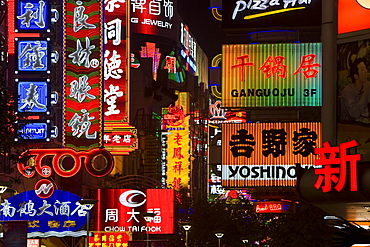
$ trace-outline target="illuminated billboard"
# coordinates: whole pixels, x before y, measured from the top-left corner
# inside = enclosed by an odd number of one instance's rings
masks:
[[[144,190],[126,189],[97,189],[97,196],[98,204],[96,205],[95,226],[95,231],[114,232],[142,233],[155,234],[174,234],[174,190],[170,189],[148,189]],[[156,214],[151,221],[148,224],[144,219],[142,214],[147,212]]]
[[[65,4],[64,17],[65,28],[64,29],[64,43],[65,47],[64,58],[64,117],[65,121],[64,126],[64,146],[78,150],[88,150],[92,148],[102,146],[102,105],[103,101],[102,94],[102,46],[101,42],[102,30],[102,1],[98,0],[84,1],[67,0]]]
[[[241,0],[222,0],[222,28],[240,28],[258,30],[276,28],[288,28],[292,27],[301,28],[317,26],[321,26],[321,10],[322,0],[316,0],[301,1],[291,0],[269,0],[263,1]],[[302,16],[308,16],[311,18],[302,18]]]
[[[356,31],[362,30],[370,28],[370,20],[368,17],[370,13],[370,4],[368,0],[338,0],[338,34],[341,34]]]
[[[41,73],[39,72],[44,72],[50,73],[49,69],[50,65],[50,53],[49,40],[45,39],[27,38],[16,38],[16,50],[17,58],[16,73],[21,72],[36,72]]]
[[[50,114],[50,91],[48,81],[44,80],[45,81],[17,81],[17,89],[18,95],[17,108],[17,112],[22,113],[32,113],[41,114],[43,113],[47,115]]]
[[[314,152],[315,148],[321,146],[322,138],[321,123],[311,122],[306,122],[302,123],[257,123],[235,124],[224,124],[222,127],[222,185],[226,187],[267,186],[296,186],[296,164],[303,166],[313,166],[315,157]]]
[[[34,190],[30,190],[21,193],[4,200],[0,205],[0,221],[5,221],[28,220],[28,232],[48,232],[52,231],[56,232],[75,231],[79,229],[86,224],[86,217],[88,206],[79,204],[79,202],[82,198],[72,193],[60,190],[55,190],[51,196],[47,198],[39,198]]]
[[[322,48],[321,43],[295,43],[293,44],[249,44],[223,45],[222,60],[222,102],[224,107],[272,107],[295,106],[321,106],[322,102],[322,91],[321,87],[322,79]]]
[[[16,29],[21,32],[45,32],[49,29],[50,12],[49,14],[50,9],[48,1],[36,0],[18,0],[17,2]]]

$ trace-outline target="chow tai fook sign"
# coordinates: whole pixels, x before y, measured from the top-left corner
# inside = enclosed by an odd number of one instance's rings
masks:
[[[366,0],[338,0],[338,34],[342,34],[351,32],[358,31],[370,28],[370,21],[368,17],[370,13],[370,1]]]
[[[314,185],[315,188],[325,193],[334,190],[341,192],[345,187],[352,191],[358,191],[357,168],[357,162],[361,160],[361,154],[349,154],[349,149],[354,148],[360,145],[357,140],[353,140],[345,143],[342,143],[338,146],[331,146],[330,142],[325,142],[322,147],[315,149],[315,152],[318,156],[315,161],[315,165],[320,167],[315,169],[315,174],[317,175],[317,179]]]
[[[296,43],[292,44],[251,44],[223,45],[222,62],[222,102],[224,107],[268,107],[299,106],[321,106],[322,102],[321,81],[322,83],[322,60],[321,43]]]
[[[222,127],[222,185],[226,187],[273,186],[296,186],[296,164],[303,166],[313,166],[315,157],[314,153],[314,149],[321,146],[321,124],[313,122],[306,122],[302,123],[258,123],[236,124],[224,124]]]
[[[79,229],[86,224],[86,219],[87,211],[91,209],[89,205],[81,205],[78,201],[83,198],[69,192],[59,190],[55,190],[53,194],[47,198],[41,198],[37,195],[35,190],[30,190],[16,195],[4,200],[0,205],[0,221],[9,221],[24,220],[28,221],[28,232],[48,232],[52,231],[56,232],[75,231]]]
[[[96,222],[94,231],[113,232],[146,233],[153,234],[174,234],[174,190],[170,189],[148,189],[144,190],[126,189],[98,189],[97,194],[98,203],[96,206]],[[143,215],[145,213],[154,213],[155,215],[152,220],[148,223],[144,220]]]
[[[322,0],[241,0],[222,0],[222,24],[223,28],[239,28],[260,30],[265,29],[270,29],[276,27],[280,28],[285,27],[292,27],[301,28],[317,26],[321,26],[321,8]],[[302,16],[310,16],[310,18],[302,18]]]
[[[66,147],[78,150],[89,150],[89,149],[102,146],[102,105],[103,101],[102,94],[102,46],[101,42],[102,32],[102,1],[98,0],[84,1],[67,0],[65,3],[64,16],[64,42],[65,46],[64,59],[64,117],[65,121],[64,126],[64,143]]]

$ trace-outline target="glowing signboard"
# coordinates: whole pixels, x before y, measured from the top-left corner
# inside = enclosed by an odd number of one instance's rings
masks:
[[[341,145],[332,147],[330,142],[325,142],[322,147],[315,149],[315,154],[318,154],[318,159],[315,160],[315,165],[320,166],[320,168],[315,168],[315,174],[318,175],[314,187],[323,191],[324,193],[329,192],[333,189],[339,192],[342,191],[348,180],[349,182],[349,187],[350,191],[358,191],[357,168],[357,162],[361,160],[361,154],[348,154],[349,149],[359,146],[359,141],[353,140],[348,142],[339,144]]]
[[[258,30],[276,28],[286,28],[293,27],[300,28],[316,26],[321,26],[321,0],[267,0],[263,1],[249,0],[222,0],[222,28],[245,28]],[[302,16],[310,16],[310,18],[302,18]]]
[[[349,0],[338,0],[338,34],[347,33],[362,30],[370,28],[370,21],[367,17],[370,13],[370,5],[368,0],[355,0],[357,1]]]
[[[17,58],[17,64],[16,71],[23,72],[45,72],[49,71],[50,61],[50,55],[49,41],[45,39],[18,38],[16,41],[17,52],[16,50]]]
[[[322,94],[321,90],[322,74],[321,62],[322,58],[321,43],[301,43],[299,44],[279,44],[223,45],[222,63],[222,102],[224,107],[263,107],[286,106],[320,106],[322,103]]]
[[[98,204],[96,205],[95,226],[95,231],[114,232],[123,232],[158,234],[174,234],[174,190],[170,189],[149,189],[145,190],[121,189],[98,189],[97,196]],[[143,217],[140,214],[149,212],[156,214],[151,222],[147,224]]]
[[[92,149],[88,151],[82,151],[78,152],[72,149],[64,148],[59,148],[55,149],[31,149],[21,155],[31,156],[26,163],[18,163],[17,166],[19,172],[24,176],[28,178],[34,177],[37,174],[43,177],[50,177],[54,171],[57,174],[62,177],[72,177],[78,173],[83,165],[90,175],[97,177],[102,177],[107,175],[112,171],[114,164],[112,155],[104,149]],[[73,167],[68,169],[64,168],[63,161],[66,157],[71,157],[74,161]],[[43,160],[47,157],[52,157],[52,170],[50,166],[44,165]],[[99,161],[99,165],[95,162]]]
[[[34,141],[37,140],[42,141],[46,141],[49,137],[50,139],[51,131],[51,127],[49,123],[43,122],[25,122],[17,124],[20,126],[20,127],[18,131],[17,137],[22,140],[30,140]]]
[[[153,35],[161,36],[174,37],[176,28],[176,21],[177,5],[176,1],[171,0],[159,1],[150,1],[133,0],[131,3],[131,24],[133,33],[137,33]]]
[[[16,27],[19,32],[26,31],[31,32],[45,32],[49,27],[49,19],[50,21],[49,12],[49,2],[41,0],[17,0],[17,6]]]
[[[291,202],[275,201],[267,201],[265,202],[253,202],[254,210],[257,213],[294,213],[295,211],[295,204]]]
[[[129,232],[99,232],[93,231],[91,232],[95,235],[92,237],[90,237],[89,242],[89,247],[93,247],[112,246],[120,246],[122,247],[127,246],[128,242],[132,239],[132,234]]]
[[[72,148],[78,150],[89,150],[89,149],[102,146],[102,105],[103,101],[102,94],[102,46],[101,42],[102,30],[102,0],[81,1],[67,0],[65,4],[64,17],[65,28],[64,39],[65,48],[64,57],[64,63],[65,67],[64,76],[64,117],[65,121],[64,126],[64,143],[66,147]]]
[[[28,220],[28,232],[46,232],[53,231],[57,232],[70,231],[75,231],[81,228],[86,222],[86,218],[87,210],[90,209],[88,205],[82,205],[77,202],[83,198],[69,192],[59,190],[55,190],[52,196],[48,198],[39,198],[36,194],[34,190],[26,191],[4,200],[0,205],[0,221]]]
[[[20,81],[17,86],[18,92],[18,99],[17,110],[18,112],[33,113],[46,113],[49,111],[50,101],[50,92],[48,83],[45,81]]]
[[[315,162],[314,150],[321,145],[321,123],[314,123],[307,122],[303,123],[258,123],[236,124],[224,124],[222,127],[222,185],[226,187],[270,186],[296,186],[296,164],[303,166],[313,166]]]

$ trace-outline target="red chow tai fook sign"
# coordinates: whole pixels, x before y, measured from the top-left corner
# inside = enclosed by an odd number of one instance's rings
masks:
[[[64,117],[65,121],[64,126],[64,143],[66,147],[72,148],[78,150],[87,150],[102,146],[102,105],[103,101],[102,96],[102,46],[101,42],[102,30],[102,1],[98,0],[84,1],[66,0],[64,7],[64,43],[65,47],[64,58],[64,63],[65,67],[64,74]]]
[[[319,156],[314,165],[322,167],[315,169],[315,174],[317,175],[317,179],[314,185],[315,188],[325,193],[333,190],[333,189],[339,192],[342,191],[349,181],[349,187],[350,191],[358,191],[357,166],[357,162],[361,160],[361,154],[354,154],[350,155],[347,151],[351,148],[359,147],[359,143],[356,139],[345,143],[341,143],[338,148],[338,146],[331,146],[330,142],[325,142],[322,148],[315,148],[315,154]]]
[[[144,190],[126,189],[99,189],[97,192],[97,197],[98,203],[96,206],[95,215],[95,231],[114,232],[148,233],[151,234],[174,234],[174,190],[170,189],[148,189]],[[156,215],[148,222],[146,222],[143,216],[144,213],[153,213]]]

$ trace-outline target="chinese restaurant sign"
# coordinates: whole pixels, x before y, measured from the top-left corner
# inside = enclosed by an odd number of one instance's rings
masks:
[[[338,0],[338,34],[348,33],[350,32],[362,30],[370,28],[370,20],[368,17],[370,13],[370,2],[367,0]]]
[[[114,232],[149,233],[150,234],[174,234],[174,190],[170,189],[149,189],[141,191],[142,190],[118,189],[98,189],[97,194],[98,203],[96,206],[96,220],[95,231]],[[156,214],[151,222],[147,223],[141,214],[148,212]]]
[[[0,205],[0,220],[3,221],[24,220],[28,220],[28,232],[45,232],[54,231],[58,232],[69,231],[75,231],[81,228],[86,222],[86,216],[87,212],[90,208],[86,205],[82,205],[77,202],[83,198],[69,192],[59,190],[55,190],[52,196],[46,198],[39,198],[33,189],[29,191],[26,191],[4,200]]]
[[[321,146],[321,123],[314,123],[306,122],[304,123],[258,123],[236,124],[224,124],[222,127],[222,162],[223,166],[222,173],[222,185],[226,187],[267,186],[296,186],[296,164],[303,166],[314,166],[314,148]]]
[[[347,182],[349,182],[349,187],[350,191],[358,191],[357,168],[357,162],[361,160],[361,154],[354,154],[352,155],[348,154],[349,149],[359,146],[359,141],[353,140],[348,142],[339,144],[341,145],[332,147],[330,142],[325,142],[322,147],[315,149],[315,154],[318,154],[318,159],[315,160],[315,166],[322,166],[319,168],[315,168],[315,174],[318,175],[316,182],[314,185],[315,188],[325,193],[333,190],[334,189],[339,192],[343,190]]]
[[[321,106],[322,102],[321,81],[322,83],[322,69],[321,64],[322,60],[321,43],[297,43],[292,44],[257,44],[223,45],[222,62],[222,102],[224,107],[262,107],[305,106]]]
[[[276,28],[287,28],[292,27],[301,28],[317,26],[321,26],[321,8],[322,0],[239,0],[222,0],[222,28],[240,28],[258,30]],[[308,16],[311,18],[301,18],[304,16]]]
[[[67,0],[65,4],[64,15],[65,30],[64,37],[65,50],[64,55],[65,72],[64,73],[64,93],[65,97],[64,114],[64,143],[66,147],[72,148],[78,150],[88,150],[92,148],[102,146],[102,89],[102,73],[101,69],[102,53],[102,46],[101,42],[102,30],[102,4],[101,0],[81,1]]]
[[[132,238],[132,234],[128,232],[93,232],[94,236],[89,238],[89,247],[100,247],[104,246],[109,247],[109,246],[116,247],[124,247],[128,245],[128,243]]]

